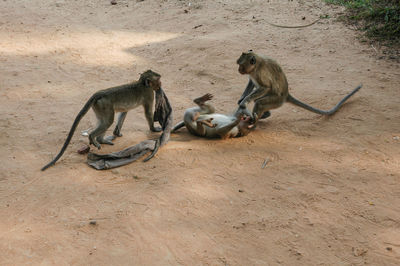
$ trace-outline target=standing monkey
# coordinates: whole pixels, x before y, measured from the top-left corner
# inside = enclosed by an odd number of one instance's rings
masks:
[[[151,131],[158,132],[162,129],[158,127],[154,127],[153,114],[154,92],[162,87],[159,74],[150,70],[141,74],[138,81],[127,84],[98,91],[88,100],[75,119],[64,144],[57,156],[49,163],[41,169],[43,171],[55,164],[65,151],[81,119],[88,111],[92,107],[97,119],[97,126],[89,135],[89,142],[100,150],[101,144],[105,144],[114,145],[111,141],[116,137],[122,136],[120,132],[125,118],[128,111],[135,108],[141,104],[144,108],[145,116]],[[104,138],[105,131],[113,124],[115,112],[120,112],[117,124],[113,132],[113,136]]]
[[[288,83],[285,74],[277,62],[270,58],[258,55],[250,50],[250,51],[241,55],[237,61],[239,68],[238,70],[240,74],[249,74],[249,82],[238,103],[243,112],[247,112],[246,106],[249,102],[254,101],[254,105],[252,115],[254,125],[259,119],[269,115],[269,110],[278,108],[283,105],[286,101],[315,113],[325,115],[332,115],[340,108],[343,103],[360,89],[362,85],[357,87],[340,101],[335,107],[327,111],[321,110],[308,105],[296,99],[288,93]]]

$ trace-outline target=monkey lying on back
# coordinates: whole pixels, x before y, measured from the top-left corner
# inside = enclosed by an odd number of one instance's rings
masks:
[[[250,50],[250,51],[241,55],[237,61],[239,68],[238,70],[240,74],[249,74],[249,82],[239,101],[239,106],[243,113],[252,116],[254,125],[260,117],[269,115],[269,110],[277,108],[283,105],[286,101],[315,113],[325,115],[332,115],[341,107],[343,103],[360,89],[362,85],[357,87],[340,101],[335,107],[327,111],[321,110],[308,105],[296,99],[288,93],[288,83],[285,75],[278,63],[272,59],[267,57],[258,55]],[[251,114],[247,111],[246,106],[251,100],[255,103]]]
[[[162,128],[154,127],[153,114],[154,91],[161,89],[161,83],[159,74],[150,70],[141,74],[139,80],[135,82],[98,91],[88,100],[75,119],[65,142],[57,156],[49,163],[41,169],[43,171],[55,164],[65,151],[81,119],[88,111],[92,106],[97,118],[97,126],[89,135],[89,142],[100,149],[100,144],[105,144],[114,145],[111,141],[116,137],[122,136],[120,132],[125,118],[128,111],[135,108],[140,105],[143,105],[146,118],[151,131],[159,132]],[[113,124],[115,112],[120,112],[117,124],[113,132],[113,136],[104,138],[105,131]]]
[[[175,126],[172,131],[173,132],[184,126],[185,126],[191,134],[198,136],[210,138],[215,138],[219,137],[223,139],[235,137],[239,137],[247,135],[253,127],[251,124],[250,117],[244,118],[242,112],[237,112],[233,115],[227,115],[215,113],[215,108],[211,105],[206,103],[207,101],[212,99],[213,95],[209,94],[206,94],[201,97],[195,99],[194,101],[198,106],[186,110],[184,114],[184,120],[176,125]]]

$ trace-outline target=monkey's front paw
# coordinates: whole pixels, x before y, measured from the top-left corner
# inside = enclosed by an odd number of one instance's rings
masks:
[[[267,112],[264,112],[260,118],[260,119],[264,119],[268,118],[271,114],[269,111],[265,111]]]
[[[202,95],[202,99],[204,102],[212,99],[213,97],[213,95],[209,93],[205,94],[203,97]]]
[[[114,137],[122,137],[123,135],[119,132],[121,131],[114,131],[113,134]]]
[[[162,130],[162,128],[160,127],[154,127],[150,129],[152,132],[161,132]]]
[[[209,93],[206,94],[198,98],[194,99],[194,102],[199,105],[202,105],[207,101],[211,100],[213,97],[213,95]]]
[[[100,143],[105,144],[113,145],[115,144],[111,142],[114,140],[115,140],[116,136],[114,135],[110,136],[108,136],[103,139],[101,143],[99,140]]]
[[[101,145],[97,143],[96,144],[94,143],[91,144],[94,145],[99,151],[101,149]]]

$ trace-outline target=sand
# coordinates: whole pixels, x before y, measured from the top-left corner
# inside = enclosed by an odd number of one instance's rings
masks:
[[[117,1],[116,6],[105,1],[0,0],[0,159],[0,265],[332,265],[400,265],[400,97],[400,68],[398,62],[379,59],[380,48],[359,41],[359,33],[337,20],[344,9],[326,5],[322,1],[204,0],[199,1],[173,0]],[[52,159],[60,149],[73,120],[87,99],[96,91],[137,79],[140,73],[150,68],[162,74],[163,87],[174,109],[175,122],[179,122],[185,109],[193,105],[192,100],[206,93],[215,94],[213,101],[220,113],[232,112],[248,80],[237,72],[236,58],[248,49],[273,57],[282,65],[294,96],[316,107],[328,109],[361,82],[364,86],[336,115],[326,118],[287,104],[259,123],[256,130],[247,137],[224,140],[208,140],[191,136],[185,129],[172,136],[170,142],[148,163],[138,162],[110,171],[96,171],[85,164],[86,157],[75,152],[89,141],[79,132],[95,126],[95,116],[91,110],[82,121],[66,153],[56,165],[43,173],[39,169]],[[142,108],[129,112],[122,131],[124,136],[116,140],[114,146],[103,145],[101,152],[106,153],[121,150],[159,134],[149,132]],[[270,26],[266,21],[286,25],[309,24],[321,15],[328,17],[309,27],[301,29],[286,29]]]

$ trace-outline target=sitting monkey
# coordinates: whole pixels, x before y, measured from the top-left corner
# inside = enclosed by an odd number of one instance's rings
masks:
[[[184,126],[185,126],[191,134],[202,137],[211,138],[215,138],[219,137],[223,139],[237,137],[245,136],[250,132],[253,127],[251,124],[251,118],[243,116],[242,112],[237,112],[233,115],[227,115],[215,113],[215,108],[211,105],[206,103],[207,101],[212,99],[214,95],[206,94],[194,100],[194,101],[198,106],[186,110],[184,114],[184,120],[179,123],[173,128],[172,132],[174,132]]]

